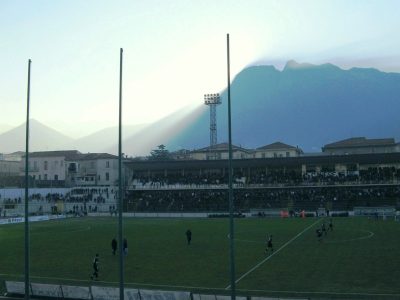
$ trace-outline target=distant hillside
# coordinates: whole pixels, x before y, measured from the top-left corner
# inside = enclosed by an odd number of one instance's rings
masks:
[[[33,119],[30,119],[30,140],[29,145],[30,151],[62,150],[67,149],[73,140],[73,139],[57,131],[52,129]],[[26,131],[26,125],[24,123],[0,135],[0,153],[10,153],[16,151],[25,151]]]
[[[197,122],[200,116],[205,112],[205,108],[201,107],[187,107],[173,113],[166,117],[158,121],[148,125],[142,128],[134,134],[124,139],[122,147],[125,154],[136,156],[141,155],[149,155],[150,151],[161,144],[170,145],[170,141],[174,139],[176,136],[180,136],[193,122]],[[118,153],[118,145],[114,144],[105,151],[109,153]],[[186,148],[185,144],[178,144],[173,148]],[[187,142],[191,142],[188,139]]]
[[[0,134],[1,134],[13,128],[12,127],[12,126],[5,124],[0,124]]]
[[[73,141],[71,146],[73,149],[77,149],[82,152],[108,152],[116,154],[118,151],[116,145],[114,150],[111,145],[115,145],[118,143],[118,126],[103,129],[92,134],[75,140]],[[122,132],[122,138],[126,139],[137,133],[148,125],[144,124],[141,124],[139,125],[128,125],[123,127]]]
[[[291,60],[281,72],[272,66],[257,66],[246,68],[236,76],[231,85],[233,143],[252,148],[279,141],[300,147],[307,152],[320,151],[322,146],[327,143],[355,136],[364,136],[372,138],[395,137],[398,141],[400,137],[400,123],[397,116],[400,108],[400,74],[381,72],[375,69],[365,69],[355,68],[348,70],[343,70],[331,64],[317,65],[299,64]],[[171,148],[176,148],[182,145],[187,148],[209,144],[209,112],[205,109],[197,120],[167,144]],[[217,109],[218,142],[227,141],[227,92],[222,91],[222,103]]]
[[[368,138],[381,138],[392,137],[400,141],[400,123],[397,115],[400,110],[400,74],[381,72],[375,69],[365,69],[355,68],[348,70],[343,70],[331,64],[316,65],[306,64],[299,64],[294,61],[289,61],[281,72],[272,66],[254,66],[245,69],[236,76],[231,85],[233,143],[248,148],[255,148],[278,141],[302,148],[306,152],[320,151],[323,145],[336,141],[357,136],[364,136]],[[182,109],[152,124],[136,126],[124,126],[123,131],[123,152],[128,155],[147,155],[160,144],[165,144],[169,150],[202,148],[209,145],[209,108],[200,102],[198,106]],[[118,132],[116,127],[103,129],[96,133],[81,139],[74,140],[32,119],[31,128],[31,151],[48,150],[75,149],[85,152],[102,152],[117,153]],[[0,135],[0,152],[11,152],[25,149],[25,124]],[[227,92],[221,91],[222,103],[217,109],[218,142],[227,142]]]

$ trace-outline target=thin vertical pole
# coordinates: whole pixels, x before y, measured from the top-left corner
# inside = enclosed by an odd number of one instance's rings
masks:
[[[29,259],[30,257],[29,252],[30,248],[29,243],[29,210],[28,212],[29,207],[28,203],[29,197],[29,169],[28,171],[29,165],[29,124],[30,102],[30,84],[31,62],[31,59],[28,60],[28,75],[27,98],[27,104],[26,127],[26,141],[25,164],[25,229],[24,227],[25,235],[25,279],[25,299],[30,299],[30,288],[29,290],[30,282],[29,272],[30,268],[30,263]]]
[[[235,271],[235,260],[234,237],[234,209],[233,188],[233,184],[232,155],[232,150],[231,117],[231,104],[230,81],[230,53],[229,38],[229,34],[227,34],[227,67],[228,89],[228,129],[229,151],[229,212],[230,234],[230,260],[231,298],[233,300],[235,300],[236,294]]]
[[[119,191],[119,224],[118,228],[119,236],[119,255],[120,257],[119,262],[120,280],[119,279],[120,286],[120,295],[119,299],[124,300],[124,263],[123,240],[123,229],[122,225],[123,203],[122,178],[122,70],[123,54],[123,50],[124,49],[120,48],[120,69],[119,92],[119,147],[118,145],[119,157],[118,163],[119,165],[118,169]]]

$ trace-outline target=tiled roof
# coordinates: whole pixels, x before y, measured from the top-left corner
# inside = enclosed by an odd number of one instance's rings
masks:
[[[394,146],[395,142],[394,138],[374,139],[367,139],[364,137],[355,137],[328,144],[323,147],[323,149],[332,148],[353,147],[359,147],[378,146]]]
[[[257,148],[257,150],[269,150],[286,149],[299,149],[295,147],[290,145],[285,144],[281,142],[277,142]]]
[[[118,156],[106,153],[89,153],[83,154],[79,153],[78,155],[72,156],[68,159],[66,160],[75,160],[73,161],[82,160],[88,160],[107,159],[118,159]]]
[[[228,151],[229,149],[229,144],[227,143],[220,143],[211,148],[210,146],[192,151],[193,152],[208,152],[211,150],[215,152],[217,151],[221,152]],[[234,145],[232,145],[232,150],[235,151],[235,150],[238,151],[250,152],[250,150]]]
[[[25,151],[15,151],[17,152],[7,153],[7,155],[24,155],[25,153]]]
[[[49,157],[64,157],[67,159],[70,157],[76,156],[76,155],[80,154],[79,151],[75,150],[65,150],[61,151],[44,151],[28,153],[30,158]]]

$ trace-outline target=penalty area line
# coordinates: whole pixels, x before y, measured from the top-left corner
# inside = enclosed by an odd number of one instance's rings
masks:
[[[322,220],[323,219],[320,219],[318,220],[307,227],[306,228],[291,239],[288,241],[278,249],[275,251],[270,255],[257,264],[252,268],[237,279],[236,279],[235,283],[237,283],[251,273],[258,268],[267,261],[272,258],[272,257],[283,249],[299,237],[305,232]],[[228,285],[225,289],[226,290],[230,289],[232,285]]]

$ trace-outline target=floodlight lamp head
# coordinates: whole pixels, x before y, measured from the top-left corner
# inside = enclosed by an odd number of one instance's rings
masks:
[[[212,105],[221,104],[221,101],[219,93],[215,93],[213,94],[205,94],[204,96],[205,104],[208,105]]]

